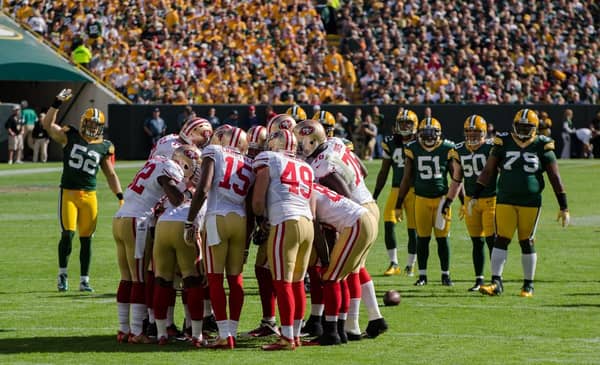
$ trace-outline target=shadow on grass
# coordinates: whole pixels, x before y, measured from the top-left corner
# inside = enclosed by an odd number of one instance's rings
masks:
[[[112,335],[96,335],[94,336],[74,336],[52,337],[40,337],[0,339],[0,354],[43,353],[84,353],[99,352],[122,353],[169,352],[200,351],[216,351],[211,349],[196,349],[189,342],[183,341],[173,341],[163,347],[156,344],[135,345],[131,344],[120,344],[116,342],[116,336]],[[259,349],[261,345],[274,341],[274,337],[263,340],[257,340],[253,338],[239,338],[236,342],[236,349]]]

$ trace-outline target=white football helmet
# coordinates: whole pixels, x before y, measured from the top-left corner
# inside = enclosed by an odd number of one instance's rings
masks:
[[[212,127],[209,121],[205,119],[201,118],[193,118],[185,123],[181,129],[179,135],[184,142],[188,144],[192,144],[200,148],[205,147],[209,142],[213,133]]]
[[[267,129],[263,126],[257,125],[252,127],[248,130],[246,134],[248,143],[248,155],[253,158],[266,148],[267,134]]]
[[[296,122],[293,117],[287,114],[278,114],[270,120],[267,126],[267,134],[269,135],[272,133],[283,129],[292,131],[296,125]]]
[[[283,152],[287,154],[295,154],[297,147],[297,140],[295,136],[291,131],[284,129],[277,131],[270,134],[267,143],[269,151],[279,152]]]
[[[201,163],[201,153],[199,149],[193,145],[189,144],[187,145],[183,145],[175,149],[171,158],[174,161],[182,168],[186,181],[190,179],[199,170]]]
[[[304,157],[308,157],[322,144],[326,142],[327,138],[325,130],[322,124],[314,120],[307,120],[297,124],[294,129],[294,133],[298,141],[300,151]]]
[[[242,153],[246,153],[248,146],[247,137],[246,133],[243,129],[236,127],[231,127],[233,128],[225,129],[220,139],[221,145],[225,147],[229,147],[238,149]]]

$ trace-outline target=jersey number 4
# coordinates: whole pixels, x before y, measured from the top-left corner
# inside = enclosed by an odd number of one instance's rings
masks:
[[[282,173],[280,180],[282,184],[289,186],[289,192],[303,197],[309,199],[312,193],[313,175],[311,168],[305,165],[298,165],[290,160],[286,165]],[[301,181],[303,185],[299,185]]]

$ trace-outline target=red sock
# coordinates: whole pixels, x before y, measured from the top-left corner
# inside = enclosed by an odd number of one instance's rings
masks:
[[[202,320],[204,312],[204,301],[203,288],[200,286],[193,286],[195,287],[185,288],[187,289],[183,292],[187,292],[186,296],[186,300],[190,314],[191,320]]]
[[[167,316],[167,313],[169,305],[169,298],[172,287],[167,287],[159,285],[156,285],[153,292],[154,292],[153,304],[154,314],[155,318],[161,320],[166,320]]]
[[[341,281],[340,280],[341,298],[341,302],[340,306],[339,313],[348,313],[349,307],[350,298],[350,294],[346,279],[345,279]]]
[[[286,326],[293,326],[294,312],[294,298],[291,283],[279,280],[274,280],[273,283],[275,288],[280,319],[281,325]]]
[[[131,286],[130,299],[130,303],[140,304],[144,304],[145,302],[145,292],[144,283],[140,282],[133,282]]]
[[[270,318],[275,316],[275,292],[273,287],[273,283],[272,276],[270,270],[261,266],[255,266],[255,274],[257,279],[259,292],[261,300],[262,309],[264,318]]]
[[[224,288],[223,284],[224,276],[223,274],[207,274],[208,278],[210,293],[210,298],[216,320],[218,321],[227,320],[227,309],[226,311],[227,302]]]
[[[145,282],[145,296],[146,304],[149,309],[153,308],[153,299],[154,295],[153,294],[155,279],[154,272],[150,271],[146,271]]]
[[[311,304],[324,304],[323,297],[323,284],[321,278],[321,267],[317,266],[312,266],[307,269],[309,276],[310,280],[310,284]]]
[[[236,275],[227,275],[227,279],[229,287],[229,312],[230,319],[235,321],[239,321],[240,315],[242,308],[244,300],[243,279],[242,274]]]
[[[339,309],[341,305],[341,288],[339,282],[335,281],[328,281],[324,283],[323,291],[324,301],[324,312],[326,316],[339,316]]]
[[[118,303],[130,303],[132,281],[121,280],[119,283],[118,290],[117,289],[116,299]]]
[[[302,320],[304,317],[306,305],[306,294],[304,286],[304,281],[300,281],[292,283],[292,289],[294,297],[294,317],[293,315],[294,320]]]
[[[359,271],[360,283],[361,285],[366,283],[372,280],[370,276],[370,275],[365,267],[362,267]]]
[[[348,287],[350,298],[355,299],[360,299],[361,297],[362,292],[361,287],[359,276],[360,275],[356,273],[352,273],[350,274],[349,274],[346,280]]]

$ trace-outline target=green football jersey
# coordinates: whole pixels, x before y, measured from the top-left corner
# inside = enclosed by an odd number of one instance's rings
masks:
[[[382,144],[383,154],[383,159],[388,159],[392,161],[392,187],[398,187],[400,186],[404,171],[404,158],[402,137],[400,136],[397,137],[392,135],[384,137]]]
[[[431,151],[427,151],[418,141],[414,141],[407,144],[404,151],[406,157],[410,158],[414,173],[414,186],[416,195],[429,198],[435,198],[447,194],[448,188],[447,175],[449,171],[449,166],[452,159],[458,160],[458,156],[453,142],[444,139],[440,144]]]
[[[473,196],[477,180],[486,165],[487,159],[493,146],[493,140],[489,139],[484,142],[477,150],[473,151],[468,148],[464,142],[462,142],[456,145],[457,152],[460,158],[460,162],[463,172],[465,192],[467,196]],[[496,195],[496,180],[494,179],[485,187],[480,196],[483,197],[492,197]]]
[[[114,146],[108,139],[98,143],[89,143],[81,136],[77,130],[73,128],[69,128],[66,132],[67,136],[67,143],[63,149],[63,170],[60,187],[66,189],[91,191],[96,189],[97,182],[96,178],[100,165],[101,161],[114,153]]]
[[[499,160],[499,175],[497,193],[497,203],[522,206],[537,207],[541,206],[542,199],[541,194],[544,188],[544,181],[543,174],[547,165],[556,161],[556,157],[554,153],[554,142],[551,138],[544,136],[537,136],[529,143],[525,144],[516,140],[510,133],[502,133],[495,138],[493,147],[490,153]]]

